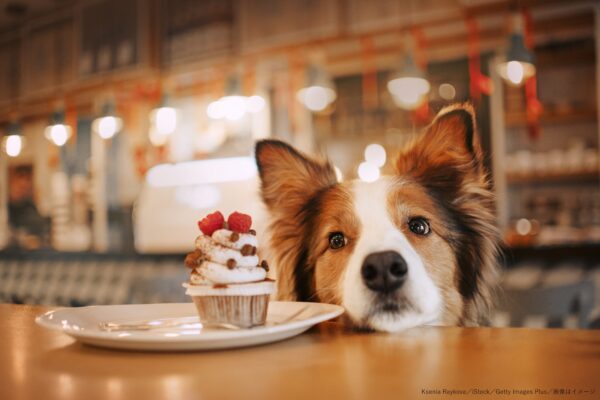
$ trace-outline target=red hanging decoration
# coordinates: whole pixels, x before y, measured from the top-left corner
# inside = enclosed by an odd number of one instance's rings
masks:
[[[527,127],[530,138],[537,139],[541,134],[539,121],[542,110],[542,105],[538,99],[537,92],[537,78],[535,74],[525,82],[526,110],[526,117]],[[533,20],[529,10],[523,10],[524,28],[524,38],[526,47],[532,52],[534,49],[533,26]]]
[[[426,70],[427,66],[427,58],[425,50],[426,46],[426,40],[423,31],[418,27],[415,26],[411,28],[410,32],[415,45],[414,48],[414,57],[415,63],[421,70]]]
[[[415,44],[414,49],[414,55],[415,63],[421,70],[426,71],[427,69],[426,44],[426,40],[422,30],[417,27],[411,27],[411,34]],[[413,121],[417,124],[426,124],[430,122],[431,116],[429,102],[426,98],[413,112]]]
[[[154,105],[160,101],[161,93],[161,89],[160,85],[156,82],[151,81],[149,82],[144,82],[136,84],[133,90],[132,98],[136,101],[146,101],[149,103]]]
[[[466,23],[468,31],[468,58],[470,82],[470,97],[473,102],[478,103],[481,99],[481,95],[484,94],[489,96],[492,92],[492,80],[481,72],[480,57],[479,34],[479,30],[477,22],[474,17],[466,17]]]
[[[426,124],[430,122],[431,116],[430,110],[429,103],[428,101],[423,101],[422,104],[417,107],[414,111],[413,118],[414,116],[414,122],[417,124]]]
[[[374,58],[374,44],[371,37],[366,37],[361,39],[363,72],[362,81],[362,101],[364,109],[374,109],[378,107],[378,94],[377,71]]]
[[[134,162],[136,173],[139,178],[143,178],[149,168],[147,157],[148,150],[146,146],[139,145],[134,148]]]
[[[166,144],[154,147],[155,151],[155,162],[156,164],[167,163],[169,160],[169,146],[167,142]]]

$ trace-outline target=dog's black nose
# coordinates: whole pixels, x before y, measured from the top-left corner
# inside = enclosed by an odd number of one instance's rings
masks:
[[[364,260],[361,271],[362,277],[367,287],[376,292],[385,293],[389,293],[401,287],[407,276],[408,268],[405,260],[400,254],[394,251],[384,251],[369,254]]]

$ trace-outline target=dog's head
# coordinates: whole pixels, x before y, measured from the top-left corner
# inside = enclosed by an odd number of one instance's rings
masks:
[[[279,299],[336,303],[344,306],[351,321],[358,326],[377,330],[394,331],[427,323],[452,325],[476,323],[487,303],[496,257],[497,232],[494,224],[493,199],[485,172],[472,109],[468,105],[444,109],[421,136],[403,149],[396,160],[396,173],[372,183],[353,181],[338,183],[334,169],[328,162],[310,159],[283,142],[268,140],[259,142],[256,147],[256,157],[262,183],[262,197],[270,213],[270,241],[267,251],[277,271]]]

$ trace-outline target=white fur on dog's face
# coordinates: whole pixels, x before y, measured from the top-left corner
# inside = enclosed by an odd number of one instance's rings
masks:
[[[338,183],[333,166],[325,160],[313,159],[280,141],[265,140],[256,144],[256,157],[261,179],[261,196],[270,213],[270,259],[277,269],[278,298],[284,300],[317,301],[343,305],[354,325],[377,330],[395,331],[427,323],[450,325],[474,325],[486,318],[496,270],[499,234],[495,226],[493,195],[484,165],[483,153],[477,136],[473,108],[468,105],[457,105],[443,109],[420,136],[402,148],[394,162],[394,175],[371,183],[346,181]],[[401,286],[393,293],[368,289],[363,280],[362,265],[368,255],[385,251],[394,251],[402,256],[407,265],[407,274]],[[424,220],[429,226],[428,233],[415,232],[410,228],[416,220]],[[332,242],[333,234],[343,236],[344,242]]]
[[[392,186],[402,184],[390,178],[383,178],[373,183],[369,183],[357,181],[352,184],[355,212],[361,223],[362,229],[353,249],[342,278],[342,303],[351,319],[357,324],[379,330],[392,332],[428,323],[434,323],[440,316],[442,305],[440,292],[427,272],[423,261],[401,230],[396,227],[391,217],[387,199]],[[387,311],[382,309],[376,294],[366,287],[362,278],[361,269],[364,260],[370,253],[391,250],[398,252],[406,261],[408,268],[407,280],[395,295],[395,302],[400,308],[396,311]]]

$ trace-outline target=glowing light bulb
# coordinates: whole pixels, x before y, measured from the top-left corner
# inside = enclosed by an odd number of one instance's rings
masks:
[[[386,160],[386,152],[383,146],[376,144],[369,144],[365,149],[364,156],[366,161],[376,166],[377,167],[381,167],[385,164]]]
[[[373,182],[379,179],[380,175],[380,171],[378,167],[368,162],[362,162],[358,168],[358,175],[361,180],[367,182]]]
[[[239,120],[245,116],[246,112],[246,104],[244,96],[224,96],[220,101],[225,111],[224,113],[225,119],[231,121],[235,121]]]
[[[506,74],[509,81],[514,84],[518,85],[522,83],[524,78],[524,69],[522,63],[517,61],[508,61],[506,69]]]
[[[334,90],[330,88],[319,86],[309,86],[311,87],[304,88],[299,91],[296,98],[310,110],[314,112],[318,112],[323,110],[331,103],[335,100],[336,94]]]
[[[23,146],[23,138],[19,135],[10,135],[4,138],[4,146],[6,154],[11,157],[15,157],[19,156],[22,150]]]
[[[210,103],[207,108],[207,114],[209,118],[214,119],[221,119],[225,117],[225,109],[222,104],[220,100],[217,100]]]
[[[65,126],[61,124],[62,125],[54,125],[51,129],[51,136],[52,140],[57,146],[61,146],[65,144],[68,139],[68,134]]]
[[[394,102],[400,107],[406,109],[414,109],[425,99],[425,95],[430,91],[430,84],[426,79],[417,77],[401,77],[389,81],[387,85],[388,89],[392,95]]]
[[[161,107],[153,111],[152,121],[156,128],[156,132],[161,135],[165,135],[166,136],[171,134],[175,131],[177,123],[177,113],[175,109],[171,107]]]
[[[246,108],[248,112],[252,113],[256,113],[262,111],[264,108],[266,103],[265,101],[261,96],[257,95],[249,96],[246,100]]]
[[[110,139],[119,132],[122,126],[122,119],[112,116],[106,116],[96,119],[93,123],[93,127],[94,131],[98,133],[98,135],[104,139]]]
[[[438,95],[445,100],[453,100],[456,96],[456,91],[455,87],[451,84],[447,83],[444,83],[439,86],[438,91]]]
[[[307,89],[305,96],[305,103],[308,108],[313,111],[320,111],[326,108],[328,104],[328,100],[327,93],[325,88],[315,86]]]
[[[46,128],[45,133],[46,138],[48,139],[57,146],[63,146],[68,140],[71,134],[71,130],[69,126],[62,124],[55,124]]]
[[[522,218],[517,221],[516,226],[516,230],[518,234],[524,236],[530,233],[532,229],[532,224],[528,219]]]
[[[534,65],[528,62],[518,61],[513,60],[498,65],[498,71],[502,78],[509,84],[513,86],[519,86],[523,84],[526,80],[535,75],[536,69]]]

